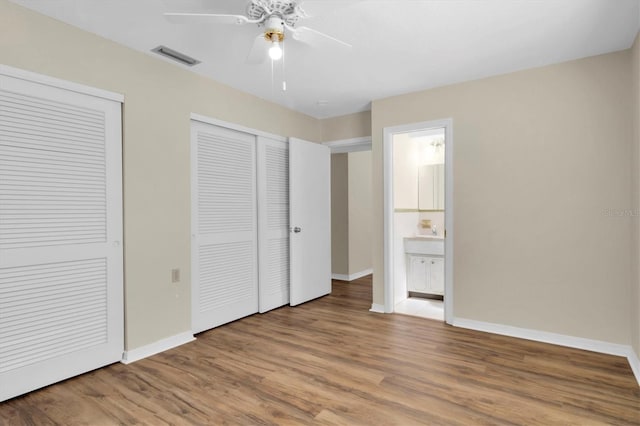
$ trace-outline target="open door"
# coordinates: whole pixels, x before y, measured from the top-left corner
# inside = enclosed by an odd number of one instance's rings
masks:
[[[290,229],[290,305],[294,306],[330,293],[331,289],[331,260],[330,185],[330,149],[326,146],[290,137],[289,144]]]

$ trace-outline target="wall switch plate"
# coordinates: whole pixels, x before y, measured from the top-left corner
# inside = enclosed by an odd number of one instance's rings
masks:
[[[174,283],[179,283],[180,281],[180,269],[178,268],[176,268],[171,270],[171,282]]]

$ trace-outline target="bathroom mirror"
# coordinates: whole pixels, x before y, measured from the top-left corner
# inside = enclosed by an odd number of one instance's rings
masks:
[[[444,192],[445,194],[444,183],[445,179],[444,174],[444,164],[420,165],[418,172],[418,206],[419,210],[437,210],[444,211]]]

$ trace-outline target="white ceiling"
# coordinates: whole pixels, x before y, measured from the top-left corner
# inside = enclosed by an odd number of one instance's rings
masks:
[[[329,34],[353,45],[350,50],[325,46],[310,47],[289,37],[285,41],[285,78],[288,90],[282,91],[282,63],[276,63],[272,82],[271,61],[252,66],[245,62],[247,54],[260,29],[255,25],[182,25],[168,22],[162,12],[200,12],[244,14],[247,2],[241,0],[11,0],[16,3],[146,53],[158,45],[164,45],[202,61],[190,70],[244,91],[318,118],[337,116],[369,109],[371,101],[394,95],[630,48],[639,28],[640,0],[307,0],[302,7],[311,17],[297,23]]]

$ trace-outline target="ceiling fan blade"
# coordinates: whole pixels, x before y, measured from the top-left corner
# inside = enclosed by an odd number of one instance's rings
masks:
[[[262,33],[255,38],[246,60],[247,64],[259,64],[264,62],[267,56],[267,50],[268,44],[265,39]]]
[[[343,47],[350,48],[352,47],[352,45],[343,41],[308,27],[293,27],[287,26],[287,29],[291,32],[294,39],[301,42],[312,45],[316,45],[325,43],[329,42],[333,44],[337,44]]]
[[[169,12],[163,14],[170,22],[182,24],[210,24],[214,23],[243,25],[249,23],[260,23],[265,19],[263,18],[256,20],[251,20],[242,15],[224,14],[196,13]]]

